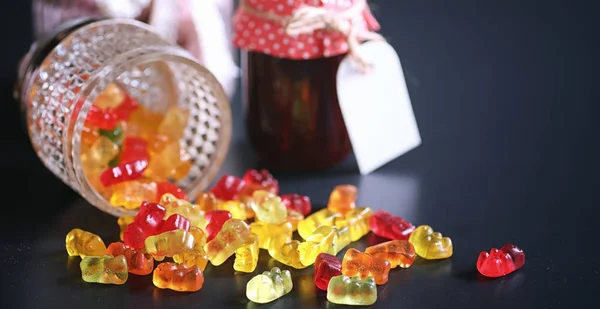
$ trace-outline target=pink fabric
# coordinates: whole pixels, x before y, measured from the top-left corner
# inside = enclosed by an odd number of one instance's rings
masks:
[[[241,49],[263,53],[279,57],[293,59],[310,59],[334,56],[348,52],[348,45],[344,36],[338,32],[332,31],[318,30],[310,34],[304,34],[294,37],[286,34],[281,24],[255,16],[239,7],[234,17],[234,34],[233,41],[235,46]],[[296,9],[302,5],[327,8],[333,10],[345,10],[352,6],[354,0],[247,0],[247,5],[258,11],[269,12],[281,16],[290,16]],[[379,30],[379,25],[369,11],[365,10],[363,17],[355,27],[366,30]]]

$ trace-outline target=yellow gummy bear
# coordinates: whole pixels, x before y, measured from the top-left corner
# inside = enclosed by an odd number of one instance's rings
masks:
[[[287,270],[281,271],[278,267],[274,267],[270,271],[266,271],[254,277],[247,283],[246,290],[246,294],[248,299],[256,303],[264,304],[275,300],[285,295],[291,291],[293,287],[293,283],[291,277],[291,273]]]
[[[137,209],[145,201],[154,201],[157,193],[157,186],[155,182],[135,181],[127,181],[112,185],[112,195],[110,199],[110,203],[115,206],[121,206],[127,209]]]
[[[335,228],[328,226],[321,226],[308,237],[305,242],[301,243],[298,248],[300,256],[300,260],[302,264],[308,266],[314,264],[317,256],[321,253],[327,253],[335,255],[337,251],[336,247],[337,241],[337,234]]]
[[[78,256],[82,257],[89,256],[103,256],[107,248],[105,244],[101,238],[98,235],[76,228],[70,231],[66,236],[66,249],[69,256]]]
[[[269,250],[272,244],[277,248],[288,242],[292,240],[292,226],[290,222],[285,222],[278,224],[271,224],[263,222],[254,222],[250,224],[251,232],[258,236],[258,242],[259,248]]]
[[[113,108],[119,106],[125,99],[125,92],[119,86],[114,83],[109,83],[100,93],[96,99],[93,104],[100,108]]]
[[[100,167],[105,168],[110,161],[117,156],[120,150],[118,145],[116,144],[106,136],[99,136],[94,142],[84,155],[82,156],[82,160],[84,165],[96,166]]]
[[[188,111],[176,106],[172,106],[167,112],[164,117],[164,118],[158,127],[158,133],[166,136],[173,141],[177,141],[183,137],[184,131],[188,121],[189,115]]]
[[[299,247],[301,243],[297,240],[293,240],[284,244],[280,248],[272,247],[269,249],[269,253],[272,258],[281,263],[292,267],[298,269],[302,269],[307,267],[307,265],[302,264],[300,260],[300,256]]]
[[[409,242],[413,244],[416,254],[425,259],[443,259],[452,256],[453,252],[452,240],[448,237],[443,237],[441,233],[435,232],[429,225],[421,225],[414,230],[409,238]]]
[[[235,251],[245,244],[249,243],[251,233],[250,228],[244,221],[237,219],[228,219],[223,225],[221,229],[215,237],[205,245],[205,250],[210,261],[215,267],[222,264],[231,256],[235,253]]]
[[[286,221],[287,217],[287,207],[282,202],[280,197],[263,190],[258,190],[253,193],[253,198],[255,199],[256,203],[253,208],[255,215],[256,220],[258,221],[275,224],[278,224]]]
[[[256,234],[251,234],[250,238],[249,243],[245,244],[236,250],[235,253],[234,270],[242,272],[251,273],[256,269],[259,257],[259,253],[258,238]]]
[[[373,211],[368,207],[361,207],[359,208],[353,209],[347,212],[343,218],[336,218],[334,221],[335,226],[339,227],[348,226],[350,233],[351,241],[356,241],[358,240],[370,232],[369,221],[370,217],[373,215]]]
[[[232,216],[233,219],[247,220],[247,214],[246,205],[240,201],[232,200],[228,201],[220,201],[217,205],[217,209],[220,210],[225,210],[230,212]]]
[[[338,253],[351,243],[350,232],[348,226],[345,226],[341,227],[333,227],[335,231],[337,236],[336,239],[337,241],[335,247],[336,247],[336,251],[335,255]]]
[[[180,229],[166,232],[146,238],[144,243],[146,253],[150,254],[158,261],[162,261],[166,257],[172,257],[175,262],[179,263],[183,263],[189,266],[196,265],[202,270],[204,270],[207,264],[207,259],[206,254],[201,246],[199,241],[197,241],[192,233]]]
[[[165,207],[166,211],[164,219],[166,219],[174,214],[178,214],[184,217],[190,221],[190,225],[193,226],[198,227],[202,229],[206,227],[207,223],[205,216],[205,212],[201,210],[200,206],[191,203],[183,199],[179,199],[169,193],[165,193],[160,199],[159,204]]]
[[[335,218],[340,218],[343,216],[341,214],[333,212],[326,208],[324,208],[310,215],[303,220],[298,223],[298,232],[301,237],[305,239],[311,235],[318,227],[323,226],[333,226]]]

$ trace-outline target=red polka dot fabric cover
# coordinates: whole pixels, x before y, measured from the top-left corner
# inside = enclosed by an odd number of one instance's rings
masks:
[[[317,30],[310,34],[302,34],[294,37],[287,35],[281,22],[262,18],[251,13],[239,7],[236,12],[234,19],[234,31],[233,44],[238,48],[250,51],[262,53],[278,57],[292,59],[311,59],[335,56],[348,52],[348,45],[345,38],[341,33],[331,30]],[[295,9],[303,5],[326,8],[335,11],[343,11],[351,7],[355,0],[246,0],[246,5],[257,11],[266,12],[283,17],[291,16]],[[364,10],[361,17],[349,22],[353,22],[355,27],[375,31],[379,30],[379,25],[369,10]]]

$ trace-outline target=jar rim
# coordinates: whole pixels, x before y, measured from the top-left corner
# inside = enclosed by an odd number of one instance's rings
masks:
[[[214,79],[213,85],[220,89],[213,89],[218,102],[225,102],[219,106],[221,112],[220,121],[226,123],[231,123],[231,113],[229,103],[224,90],[213,75],[192,56],[187,51],[175,46],[169,45],[158,47],[143,47],[126,52],[112,59],[112,64],[108,64],[93,74],[74,99],[74,103],[85,98],[73,124],[67,123],[67,129],[73,127],[74,136],[81,136],[86,118],[90,108],[100,92],[109,82],[114,81],[121,75],[127,71],[127,67],[141,65],[159,61],[181,63],[191,67],[204,77]],[[74,138],[70,144],[70,149],[64,149],[66,158],[73,158],[72,167],[66,170],[73,173],[82,188],[82,195],[91,192],[90,196],[83,196],[97,207],[106,212],[116,216],[137,214],[137,210],[128,210],[122,207],[113,206],[92,186],[83,169],[81,158],[81,139]],[[205,172],[194,182],[186,192],[190,200],[194,200],[216,175],[224,162],[231,138],[231,126],[223,125],[221,129],[219,138],[216,143],[214,157],[205,168]],[[130,54],[139,54],[142,49],[145,53],[143,55],[131,58]],[[67,151],[71,153],[72,157],[68,155]]]

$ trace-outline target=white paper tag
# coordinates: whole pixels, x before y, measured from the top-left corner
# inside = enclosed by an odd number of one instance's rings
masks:
[[[366,61],[373,65],[373,69],[367,74],[362,74],[355,69],[348,56],[342,61],[337,73],[337,89],[339,102],[361,175],[368,174],[385,164],[420,145],[421,139],[407,88],[405,79],[399,58],[393,47],[384,41],[371,41],[361,45],[359,51]]]

